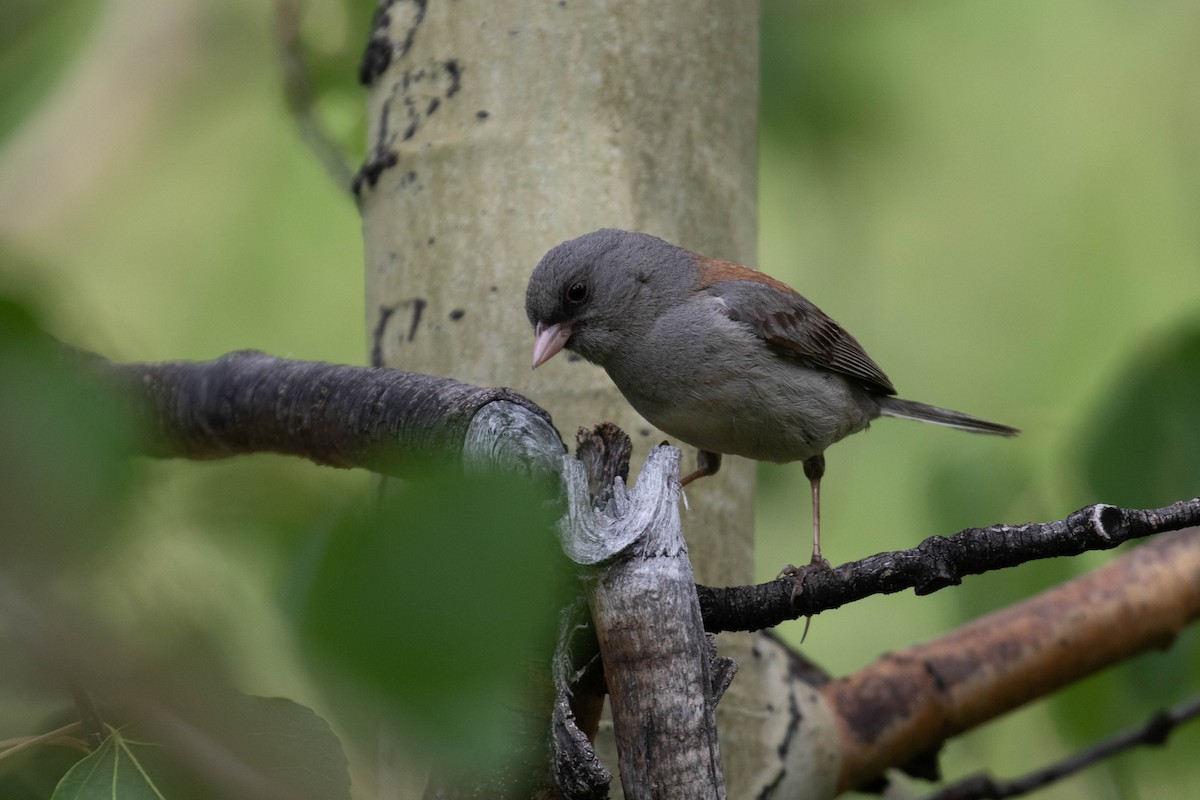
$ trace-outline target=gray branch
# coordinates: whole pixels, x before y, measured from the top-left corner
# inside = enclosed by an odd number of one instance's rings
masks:
[[[912,549],[877,554],[830,570],[803,569],[796,578],[786,577],[758,585],[722,588],[697,587],[708,631],[756,630],[774,627],[782,622],[827,611],[873,595],[894,593],[912,588],[919,594],[927,594],[961,583],[963,577],[1009,567],[1040,559],[1074,555],[1087,551],[1110,549],[1134,539],[1200,525],[1200,497],[1156,509],[1127,509],[1101,503],[1080,509],[1063,520],[965,529],[951,536],[931,536]]]
[[[509,389],[476,387],[453,380],[393,370],[283,359],[255,351],[237,351],[212,361],[115,364],[94,356],[88,358],[91,367],[124,398],[132,415],[146,433],[141,453],[162,458],[217,459],[246,453],[269,452],[296,455],[326,466],[369,469],[386,475],[404,477],[429,462],[456,462],[473,469],[488,463],[524,473],[556,474],[564,447],[546,411]]]
[[[1162,746],[1176,727],[1200,717],[1200,698],[1192,698],[1169,709],[1155,713],[1148,722],[1137,728],[1121,732],[1066,759],[1013,780],[998,780],[985,773],[975,774],[947,786],[923,800],[997,800],[1029,794],[1074,774],[1101,761],[1138,746]]]

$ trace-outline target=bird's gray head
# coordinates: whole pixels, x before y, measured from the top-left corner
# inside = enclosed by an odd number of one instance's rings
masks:
[[[638,337],[646,332],[662,310],[693,289],[695,278],[695,261],[688,251],[646,234],[613,229],[601,229],[561,244],[546,253],[532,274],[526,292],[526,314],[537,335],[532,365],[536,368],[564,347],[603,367],[630,337]]]

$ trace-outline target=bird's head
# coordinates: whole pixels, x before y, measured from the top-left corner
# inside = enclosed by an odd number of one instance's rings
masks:
[[[526,291],[526,313],[536,335],[532,364],[535,369],[565,348],[602,367],[632,339],[648,331],[661,310],[694,285],[694,278],[680,272],[696,269],[689,252],[650,235],[612,229],[601,229],[561,244],[547,252],[533,272]]]

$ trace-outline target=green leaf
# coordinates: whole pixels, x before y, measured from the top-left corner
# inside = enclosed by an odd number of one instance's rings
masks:
[[[227,734],[224,740],[243,762],[251,766],[266,781],[283,789],[286,796],[298,800],[351,800],[351,786],[348,762],[340,741],[326,721],[311,709],[285,698],[235,695],[223,709],[220,717]]]
[[[131,742],[127,741],[119,731],[114,731],[97,750],[74,765],[61,780],[50,800],[166,800],[134,750]]]
[[[1154,507],[1200,495],[1200,416],[1197,411],[1200,394],[1200,327],[1194,324],[1140,350],[1109,388],[1100,394],[1104,402],[1087,427],[1081,457],[1084,482],[1094,500],[1135,507]]]
[[[557,512],[547,503],[547,495],[529,481],[505,475],[467,476],[452,472],[431,473],[402,487],[375,513],[350,514],[329,537],[317,563],[304,566],[310,584],[300,601],[302,634],[319,664],[330,668],[342,706],[349,691],[358,691],[372,712],[396,722],[430,748],[455,761],[474,762],[501,758],[514,743],[514,709],[528,699],[531,670],[548,668],[557,614],[558,549],[552,526]],[[362,719],[365,732],[378,722]]]
[[[120,516],[133,484],[133,428],[118,398],[106,391],[94,376],[88,375],[83,359],[43,332],[27,306],[0,295],[0,430],[0,516],[4,521],[0,535],[0,557],[7,567],[24,574],[31,571],[63,577],[63,568],[109,545],[123,529]]]
[[[74,747],[55,743],[38,746],[29,751],[12,757],[6,755],[0,763],[0,798],[7,800],[44,800],[52,795],[55,788],[69,769],[86,756]]]
[[[310,709],[287,699],[260,697],[209,687],[201,690],[202,709],[179,708],[165,714],[173,722],[164,727],[158,741],[152,744],[135,741],[118,729],[93,753],[75,764],[60,781],[51,800],[170,800],[235,797],[240,799],[289,797],[295,800],[351,800],[349,765],[340,742],[327,722]]]

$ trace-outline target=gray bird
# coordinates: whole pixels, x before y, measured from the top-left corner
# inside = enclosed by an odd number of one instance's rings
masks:
[[[751,268],[703,256],[643,233],[604,228],[558,245],[544,256],[531,276],[526,293],[526,313],[536,332],[532,364],[535,369],[565,348],[604,368],[626,400],[651,424],[698,449],[698,468],[681,483],[718,471],[721,453],[780,463],[801,461],[811,485],[813,514],[813,564],[821,564],[819,488],[824,471],[824,450],[834,443],[865,428],[879,415],[916,420],[972,432],[1012,436],[1019,430],[958,412],[896,397],[893,384],[851,335],[804,297],[785,284]]]

